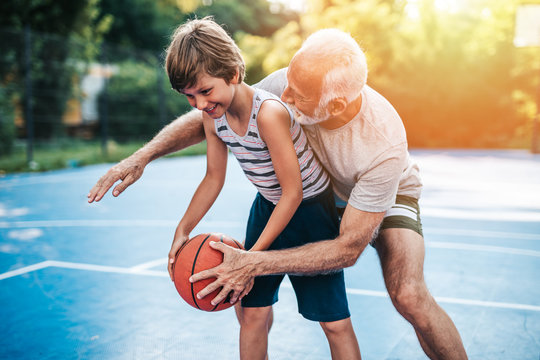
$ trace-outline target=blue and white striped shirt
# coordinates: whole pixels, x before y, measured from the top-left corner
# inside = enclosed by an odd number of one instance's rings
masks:
[[[270,99],[277,101],[283,104],[288,111],[291,119],[290,133],[300,166],[303,190],[303,199],[311,198],[323,192],[330,184],[330,179],[326,172],[313,152],[299,123],[295,122],[292,111],[275,95],[260,89],[254,89],[253,103],[247,132],[242,136],[235,133],[229,125],[225,115],[215,120],[215,126],[218,137],[224,142],[235,156],[247,177],[265,198],[275,204],[280,200],[282,189],[276,176],[268,148],[266,144],[260,137],[257,124],[257,116],[263,102]]]

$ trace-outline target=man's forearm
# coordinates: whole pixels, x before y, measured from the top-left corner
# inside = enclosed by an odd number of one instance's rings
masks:
[[[178,118],[166,126],[149,142],[140,149],[134,153],[135,156],[143,158],[147,164],[148,163],[160,157],[185,148],[203,141],[205,137],[202,121],[203,117],[201,111],[194,109]]]
[[[354,265],[361,254],[372,239],[374,233],[383,219],[384,213],[370,213],[361,211],[348,206],[342,219],[340,227],[340,234],[336,239],[316,242],[289,249],[248,253],[245,257],[244,264],[252,276],[289,273],[304,274],[317,274],[337,270]]]
[[[363,239],[349,239],[344,236],[340,236],[337,239],[321,241],[304,245],[300,247],[288,249],[270,251],[250,252],[246,255],[246,260],[248,265],[252,270],[252,275],[257,276],[275,274],[301,274],[308,275],[328,272],[337,270],[354,265],[356,261],[371,239],[370,236]]]

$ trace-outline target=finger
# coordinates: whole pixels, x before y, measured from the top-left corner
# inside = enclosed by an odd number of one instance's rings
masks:
[[[238,301],[241,301],[252,289],[254,285],[254,280],[253,280],[251,281],[250,281],[240,296],[239,295]]]
[[[226,288],[222,288],[218,295],[212,299],[211,304],[215,306],[216,305],[220,303],[226,299],[229,293],[229,292]],[[232,304],[234,304],[233,302]]]
[[[208,285],[203,289],[197,293],[197,298],[200,299],[204,298],[205,297],[209,294],[217,290],[222,286],[218,281],[214,281]]]
[[[190,283],[194,283],[198,281],[210,278],[214,278],[216,277],[214,268],[210,269],[208,269],[192,275],[189,279]]]
[[[131,176],[128,175],[123,181],[114,188],[112,194],[116,197],[120,195],[126,188],[132,184],[133,184],[134,181]]]
[[[90,191],[89,195],[88,196],[89,202],[97,201],[101,200],[101,199],[108,190],[112,184],[108,186],[106,185],[106,181],[103,179],[106,177],[102,177],[94,186]]]
[[[241,296],[239,296],[237,301],[239,302],[249,293],[250,289],[246,289],[239,295]],[[231,300],[232,302],[232,297]]]
[[[101,200],[103,197],[116,181],[120,180],[120,177],[117,175],[110,175],[106,174],[96,185],[97,189],[96,200],[97,201]]]
[[[232,247],[222,242],[210,241],[209,245],[214,249],[218,250],[224,253],[226,252],[228,248],[233,249]]]
[[[175,241],[172,245],[170,251],[168,255],[168,270],[171,280],[174,281],[174,264],[176,260],[176,255],[180,246],[179,242]]]
[[[98,194],[99,189],[102,187],[102,177],[90,190],[88,195],[88,200],[90,203],[94,201],[98,201],[96,198]]]
[[[171,255],[172,253],[172,248],[170,252],[169,250],[169,260],[167,263],[167,269],[169,272],[169,276],[171,279],[171,281],[174,281],[174,262],[176,257],[175,255]],[[174,254],[176,254],[175,252]]]
[[[171,259],[169,256],[168,267],[168,271],[171,281],[174,281],[174,274],[173,270],[174,264],[174,258]]]
[[[231,304],[235,304],[240,298],[242,291],[237,290],[235,289],[232,293],[232,294],[230,298],[230,302]]]

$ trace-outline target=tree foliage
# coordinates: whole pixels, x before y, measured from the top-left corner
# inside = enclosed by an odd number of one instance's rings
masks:
[[[35,136],[39,138],[49,138],[57,132],[65,109],[66,103],[72,92],[71,84],[77,69],[73,59],[78,58],[88,60],[96,54],[102,34],[107,30],[109,18],[105,16],[99,23],[93,23],[97,13],[98,0],[71,1],[65,0],[20,1],[14,0],[0,1],[0,21],[3,37],[0,53],[0,78],[4,86],[16,83],[21,84],[29,80],[29,85],[25,87],[11,87],[8,96],[14,101],[20,99],[19,105],[25,103],[25,97],[32,95],[31,101],[34,122]],[[26,92],[28,86],[34,90],[31,95]],[[24,66],[29,63],[30,69]]]
[[[487,147],[528,146],[535,110],[534,94],[538,86],[538,49],[518,49],[513,46],[514,22],[517,0],[469,0],[465,2],[446,2],[450,4],[462,4],[462,7],[444,7],[445,1],[367,0],[363,1],[343,0],[310,0],[307,13],[278,31],[269,39],[244,36],[239,38],[240,47],[246,52],[248,71],[252,69],[261,76],[286,65],[303,40],[310,34],[320,28],[336,27],[350,33],[366,52],[369,68],[368,83],[390,100],[398,110],[406,125],[411,146],[424,147]]]
[[[284,11],[277,13],[271,13],[269,3],[265,0],[134,0],[101,0],[99,21],[101,17],[108,16],[112,17],[112,27],[104,39],[111,44],[116,44],[127,48],[148,50],[158,53],[168,46],[170,35],[176,27],[191,18],[200,18],[211,15],[219,23],[223,25],[230,34],[241,32],[262,36],[270,36],[289,21],[297,18],[296,14]]]

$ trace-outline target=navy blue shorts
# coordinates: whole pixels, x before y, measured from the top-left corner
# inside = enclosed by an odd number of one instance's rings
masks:
[[[328,322],[340,320],[350,317],[346,293],[343,270],[322,275],[306,276],[288,275],[296,295],[299,313],[307,319],[322,322]],[[276,250],[300,246],[308,243],[336,238],[339,233],[339,221],[332,191],[330,189],[317,196],[303,201],[284,230],[274,241],[268,250]],[[256,276],[253,289],[242,300],[242,307],[263,307],[270,306],[278,301],[278,290],[285,275]],[[245,246],[248,250],[254,245],[266,225],[275,205],[258,193],[253,203],[250,213],[247,228]]]

